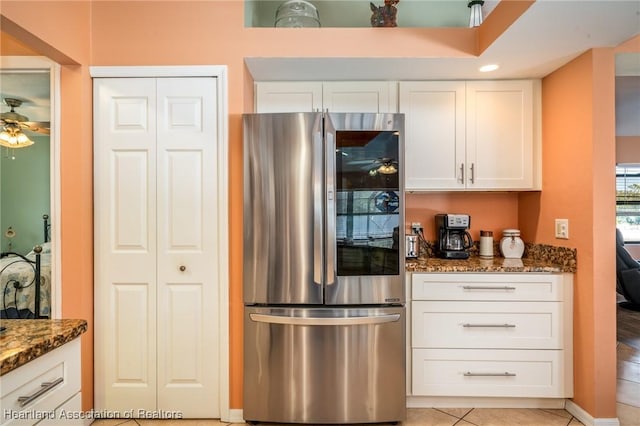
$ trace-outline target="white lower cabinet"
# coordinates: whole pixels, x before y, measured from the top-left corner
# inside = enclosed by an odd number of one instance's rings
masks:
[[[65,425],[84,424],[81,415],[81,362],[80,339],[75,339],[70,342],[45,354],[6,374],[1,377],[0,398],[0,405],[2,413],[0,425]]]
[[[411,330],[411,392],[413,396],[566,398],[573,396],[572,351],[572,274],[498,273],[414,273],[412,277]]]

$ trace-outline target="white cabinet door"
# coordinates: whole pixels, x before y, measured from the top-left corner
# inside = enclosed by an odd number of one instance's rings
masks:
[[[406,190],[464,189],[465,123],[465,81],[434,82],[400,82],[399,87],[399,111],[405,114],[405,180]]]
[[[397,112],[397,83],[385,81],[357,82],[259,82],[255,84],[255,111],[259,113],[292,112],[310,112],[327,110],[331,112],[392,113]]]
[[[372,81],[368,82],[323,82],[323,109],[332,112],[388,113],[393,113],[397,112],[397,83],[385,81]]]
[[[511,81],[455,81],[399,82],[399,111],[405,114],[405,175],[406,189],[410,191],[457,190],[524,190],[539,189],[539,149],[537,143],[538,128],[536,122],[538,103],[534,80],[515,80]]]
[[[216,84],[214,78],[109,78],[94,80],[95,290],[96,408],[108,410],[179,410],[187,417],[219,417],[217,319],[211,312],[218,305],[216,284],[217,196]]]
[[[322,82],[260,82],[255,84],[255,112],[260,113],[297,112],[313,112],[322,110]]]
[[[513,81],[467,81],[467,100],[466,129],[467,148],[466,152],[467,186],[471,189],[534,189],[534,139],[533,80],[515,80]]]

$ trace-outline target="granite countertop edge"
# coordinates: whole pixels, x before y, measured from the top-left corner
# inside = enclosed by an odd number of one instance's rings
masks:
[[[575,273],[577,269],[577,250],[572,248],[530,243],[525,244],[524,256],[520,259],[505,258],[498,255],[488,258],[478,256],[478,248],[476,244],[469,251],[470,255],[468,259],[444,259],[437,257],[433,242],[423,242],[421,249],[421,256],[416,259],[406,259],[405,266],[407,272],[423,272],[428,273],[447,272],[470,272],[519,273]],[[499,253],[497,245],[493,253]]]
[[[77,319],[61,319],[57,320],[41,319],[26,320],[20,319],[4,319],[0,321],[0,325],[7,328],[0,335],[0,376],[4,375],[53,350],[75,339],[88,330],[87,320]]]
[[[491,260],[480,259],[478,260],[471,258],[467,260],[449,260],[441,259],[426,258],[417,260],[408,260],[406,263],[406,272],[423,272],[427,273],[446,272],[470,272],[519,273],[556,273],[575,272],[570,268],[566,268],[561,265],[557,265],[527,260],[522,259],[520,264],[517,259],[496,258]]]

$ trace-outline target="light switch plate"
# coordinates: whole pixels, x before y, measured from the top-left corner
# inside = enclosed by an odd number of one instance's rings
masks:
[[[559,239],[568,239],[569,237],[569,223],[568,219],[555,219],[555,237]]]

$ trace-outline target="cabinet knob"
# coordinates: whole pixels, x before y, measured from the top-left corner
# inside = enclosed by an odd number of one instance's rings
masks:
[[[182,265],[180,267],[179,265],[179,269],[182,273],[183,272],[186,270],[186,266]]]

